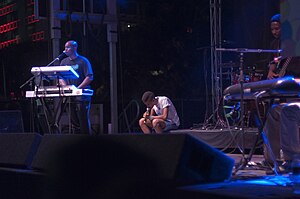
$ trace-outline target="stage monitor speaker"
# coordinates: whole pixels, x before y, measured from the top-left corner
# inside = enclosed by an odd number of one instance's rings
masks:
[[[0,166],[2,167],[17,168],[22,168],[27,169],[31,167],[31,165],[34,156],[40,143],[42,137],[40,134],[34,133],[0,133]]]
[[[129,134],[123,135],[108,136],[105,138],[130,148],[134,151],[138,151],[142,156],[146,157],[154,162],[159,173],[160,178],[171,180],[180,185],[187,184],[205,183],[212,182],[218,182],[226,180],[230,178],[234,164],[234,160],[220,151],[212,147],[193,136],[189,134],[154,134],[150,135],[136,134]]]
[[[63,134],[57,135],[51,135],[44,135],[37,153],[33,161],[32,168],[40,170],[47,170],[52,165],[57,162],[67,168],[69,164],[70,169],[74,169],[80,164],[84,164],[84,170],[90,170],[91,165],[98,165],[98,171],[104,168],[104,164],[117,170],[128,165],[130,161],[136,160],[147,161],[154,165],[150,171],[155,168],[160,179],[170,180],[179,185],[183,185],[199,183],[217,182],[229,179],[231,175],[234,163],[233,159],[218,150],[213,148],[190,134],[164,134],[158,135],[154,134],[150,135],[136,134],[121,134],[93,136]],[[143,170],[141,173],[147,172],[147,166],[139,166],[131,177],[145,174],[140,174],[139,170]],[[53,157],[58,160],[60,156],[60,161],[53,161]],[[131,163],[136,165],[131,167],[137,167],[138,163]]]
[[[51,162],[52,155],[62,155],[60,154],[56,154],[66,149],[67,149],[68,146],[76,144],[83,140],[87,140],[90,136],[89,135],[77,134],[44,134],[41,142],[32,163],[32,168],[36,170],[38,170],[45,171],[49,166],[49,162]]]
[[[0,111],[0,133],[20,133],[24,132],[23,121],[22,116],[22,112],[19,110],[6,110],[4,111]]]

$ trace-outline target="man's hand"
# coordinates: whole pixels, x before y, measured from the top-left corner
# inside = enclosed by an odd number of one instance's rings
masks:
[[[268,76],[267,74],[267,79],[273,79],[278,77],[279,75],[275,73],[276,65],[274,64],[270,64],[269,67]]]
[[[59,79],[59,83],[62,87],[63,86],[67,85],[66,81],[62,79]]]
[[[151,123],[154,118],[152,117],[154,116],[148,115],[145,114],[144,117],[144,123]]]
[[[270,70],[269,71],[267,77],[267,79],[271,79],[278,78],[279,75]]]

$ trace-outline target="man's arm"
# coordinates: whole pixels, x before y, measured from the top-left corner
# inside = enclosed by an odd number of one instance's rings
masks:
[[[82,83],[77,87],[81,89],[87,88],[85,87],[88,86],[92,81],[91,76],[86,76],[84,80],[83,79]]]
[[[268,75],[267,78],[269,79],[273,79],[279,76],[278,75],[278,74],[275,73],[276,65],[274,64],[270,64],[269,67]]]
[[[165,107],[164,109],[163,107],[162,114],[163,115],[158,115],[156,116],[152,115],[150,116],[150,120],[155,119],[159,119],[166,120],[168,117],[169,107]]]
[[[66,81],[62,79],[59,79],[59,84],[60,86],[64,86],[67,85]]]

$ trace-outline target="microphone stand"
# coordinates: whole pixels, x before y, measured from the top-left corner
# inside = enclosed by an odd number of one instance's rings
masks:
[[[46,66],[48,66],[52,65],[55,61],[59,61],[67,57],[66,53],[65,52],[64,50],[63,53],[59,55],[57,56],[59,57],[57,57]]]
[[[241,150],[242,154],[242,159],[240,160],[240,164],[239,166],[235,168],[235,173],[239,170],[244,168],[248,163],[249,159],[245,157],[244,137],[245,130],[244,127],[244,118],[245,120],[244,111],[245,107],[244,106],[244,51],[240,51],[239,53],[240,57],[239,62],[240,60],[239,73],[239,77],[240,93],[241,97],[240,101],[241,119],[241,125],[242,141],[242,146]]]
[[[52,65],[55,61],[59,61],[59,58],[58,57],[56,58],[48,64],[45,66],[49,66]]]
[[[36,76],[33,76],[30,78],[23,84],[19,87],[20,89],[24,87],[24,86],[28,84],[31,85],[33,84],[31,83]]]

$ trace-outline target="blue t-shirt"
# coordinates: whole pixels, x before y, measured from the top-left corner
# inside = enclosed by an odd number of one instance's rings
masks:
[[[60,64],[60,65],[65,66],[72,66],[73,69],[78,73],[79,77],[78,79],[65,79],[65,80],[68,85],[74,85],[77,87],[80,85],[85,78],[85,77],[89,76],[92,81],[93,79],[93,73],[91,65],[88,59],[83,56],[79,55],[78,57],[73,60],[69,60],[71,59],[68,57],[62,60]],[[89,85],[85,88],[90,88],[90,85]]]

